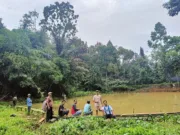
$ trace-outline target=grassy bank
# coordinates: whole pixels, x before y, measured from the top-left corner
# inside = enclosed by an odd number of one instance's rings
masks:
[[[25,113],[16,112],[15,110],[6,106],[0,106],[0,135],[24,135],[22,134],[29,135],[35,135],[35,133],[33,132],[35,128],[35,122],[27,120],[27,118],[25,114]],[[13,114],[17,115],[15,116],[17,117],[11,117],[9,116]]]
[[[123,119],[116,119],[108,121],[100,117],[83,117],[68,119],[59,120],[59,121],[52,124],[43,124],[38,126],[37,124],[38,120],[30,119],[26,116],[24,112],[17,112],[13,109],[8,107],[0,106],[0,135],[93,135],[101,135],[99,134],[108,135],[179,135],[180,133],[180,116],[165,116],[157,117],[153,119],[145,120],[141,120],[133,118]],[[16,117],[10,117],[11,114],[16,114]]]

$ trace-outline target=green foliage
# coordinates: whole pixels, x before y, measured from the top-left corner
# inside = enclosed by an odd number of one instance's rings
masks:
[[[22,134],[27,135],[55,135],[59,134],[68,135],[90,135],[95,134],[112,135],[116,134],[121,135],[129,134],[136,135],[162,135],[166,134],[171,135],[178,135],[180,132],[179,133],[180,116],[178,115],[173,116],[167,115],[155,117],[150,117],[146,118],[145,117],[143,121],[142,118],[120,118],[109,120],[105,120],[104,118],[100,117],[89,116],[81,117],[77,117],[66,119],[60,119],[59,121],[52,124],[45,123],[40,126],[37,126],[36,122],[32,119],[27,120],[26,115],[16,111],[13,109],[6,106],[1,106],[0,104],[0,122],[0,135],[15,135],[13,134],[20,135]],[[10,117],[11,114],[16,114],[16,117]]]
[[[10,117],[10,115],[15,113],[13,109],[8,108],[4,106],[0,106],[0,122],[1,120],[0,125],[0,135],[23,135],[21,134],[28,135],[35,135],[35,132],[31,130],[33,130],[33,128],[32,123],[26,120],[19,115],[15,117]]]
[[[43,39],[39,37],[43,35],[42,31],[37,32],[33,32],[26,30],[17,29],[17,30],[10,31],[6,29],[1,29],[0,31],[1,43],[1,51],[0,55],[1,59],[0,61],[1,65],[0,67],[1,71],[0,74],[2,77],[0,81],[1,81],[8,84],[8,83],[12,84],[15,89],[18,89],[18,87],[28,90],[20,93],[25,96],[28,92],[28,91],[35,94],[35,93],[39,92],[39,89],[42,90],[49,88],[49,83],[59,84],[63,77],[63,76],[60,69],[59,68],[54,62],[49,59],[52,57],[46,57],[49,56],[51,51],[48,49],[48,53],[47,54],[46,48],[42,49],[42,47],[46,47],[48,48],[48,41],[45,41],[45,39],[46,35]],[[10,88],[10,91],[5,91],[8,93],[16,93],[20,90],[15,91],[17,90],[12,91]],[[32,39],[32,35],[36,36],[36,40]],[[52,49],[52,56],[54,52]]]
[[[167,34],[165,26],[164,26],[159,22],[155,25],[154,32],[151,32],[151,40],[148,41],[148,43],[149,47],[155,49],[164,45],[164,43],[167,37],[166,36]]]
[[[80,135],[88,135],[95,134],[100,135],[98,134],[108,135],[112,135],[116,134],[121,135],[126,135],[130,134],[131,135],[163,135],[161,134],[177,135],[178,133],[178,124],[172,124],[171,121],[173,118],[166,120],[173,125],[170,126],[166,127],[166,122],[157,122],[155,118],[156,123],[153,123],[145,121],[132,119],[118,120],[113,120],[107,121],[102,118],[92,117],[87,116],[87,117],[78,118],[74,118],[65,120],[62,120],[51,125],[49,129],[46,129],[46,133],[50,135],[62,134],[67,135],[75,135],[73,134]]]
[[[141,57],[145,57],[144,50],[141,46],[140,48],[140,55]]]
[[[153,58],[152,62],[154,66],[154,74],[156,74],[155,79],[160,81],[161,82],[169,80],[169,76],[179,75],[178,74],[177,69],[172,68],[174,67],[173,65],[179,64],[176,60],[179,56],[178,49],[177,50],[174,48],[178,48],[179,45],[179,37],[176,36],[174,37],[167,36],[166,28],[161,23],[157,23],[155,26],[155,31],[151,33],[151,40],[148,41],[148,44],[150,48],[153,48],[152,54],[152,58]]]
[[[76,91],[78,90],[74,91],[72,90],[69,96],[72,97],[80,97],[92,95],[95,93],[91,91],[85,91],[87,92],[83,91]]]
[[[0,29],[3,29],[4,28],[4,24],[2,22],[2,18],[0,18]]]
[[[178,15],[179,11],[180,13],[180,1],[178,0],[169,0],[169,1],[163,4],[163,7],[167,9],[168,10],[168,14],[171,16],[175,16]]]
[[[37,20],[39,16],[39,12],[38,14],[34,9],[34,11],[30,11],[26,14],[23,15],[23,19],[21,20],[20,21],[21,24],[20,27],[21,28],[25,30],[25,29],[32,30],[36,30],[36,20]]]
[[[60,3],[56,1],[54,5],[46,6],[43,13],[44,15],[44,19],[41,20],[40,24],[44,30],[45,28],[46,30],[51,32],[52,37],[53,37],[56,44],[56,49],[58,54],[60,55],[63,50],[63,46],[66,40],[74,36],[77,31],[76,26],[77,21],[78,17],[78,15],[75,15],[74,12],[73,7],[69,2],[65,3],[65,2]]]
[[[112,81],[108,80],[108,85],[111,91],[120,91],[118,92],[125,91],[129,91],[136,90],[132,87],[127,85],[130,83],[127,81],[122,81],[117,79]]]

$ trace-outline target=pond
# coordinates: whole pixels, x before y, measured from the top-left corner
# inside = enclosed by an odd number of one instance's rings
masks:
[[[119,93],[104,95],[102,95],[102,99],[108,101],[108,104],[112,106],[115,114],[133,114],[133,112],[136,113],[146,113],[165,112],[180,112],[180,93],[176,92],[172,93],[168,92],[155,92],[153,93]],[[89,100],[91,101],[91,105],[94,112],[94,105],[92,101],[92,96],[87,96],[83,97],[80,97],[76,98],[78,102],[77,107],[83,110],[84,105],[88,99]],[[70,109],[73,103],[73,99],[68,99],[64,107]],[[57,114],[59,103],[60,105],[60,101],[55,101],[54,106],[54,113]],[[33,108],[36,108],[41,109],[42,105],[41,103],[36,103],[38,104],[33,104]],[[101,112],[100,115],[102,114]]]

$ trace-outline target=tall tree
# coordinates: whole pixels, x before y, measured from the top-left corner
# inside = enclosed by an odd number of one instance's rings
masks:
[[[140,55],[141,57],[145,57],[144,50],[141,46],[140,48]]]
[[[165,43],[163,42],[165,42],[167,38],[167,34],[165,26],[163,26],[159,21],[155,26],[154,30],[155,31],[151,32],[151,40],[148,40],[148,46],[151,48],[155,49],[159,47],[160,46],[164,45]]]
[[[157,70],[160,70],[160,75],[158,76],[162,76],[162,81],[166,81],[165,80],[167,77],[166,62],[167,62],[166,59],[167,45],[168,47],[167,43],[169,38],[169,36],[167,36],[167,34],[165,26],[163,25],[159,22],[155,25],[154,31],[152,32],[151,33],[151,40],[148,41],[148,43],[149,47],[153,49],[152,56],[155,64],[157,64],[160,69]]]
[[[178,15],[179,11],[180,13],[180,0],[169,0],[169,1],[163,4],[163,7],[167,9],[168,10],[168,14],[171,16],[175,16]]]
[[[48,31],[49,31],[54,39],[56,45],[56,49],[59,55],[60,55],[63,49],[64,42],[69,39],[75,36],[75,34],[77,31],[76,26],[78,17],[80,16],[74,14],[74,8],[68,1],[67,3],[63,2],[60,4],[59,2],[55,2],[55,4],[54,5],[46,6],[43,13],[44,15],[44,19],[41,20],[40,25]]]
[[[5,27],[3,23],[2,22],[2,18],[0,18],[0,29],[4,28]]]
[[[39,16],[39,12],[38,14],[34,9],[34,11],[30,11],[26,14],[24,14],[22,20],[20,20],[20,28],[24,29],[35,30],[36,30],[36,22]]]

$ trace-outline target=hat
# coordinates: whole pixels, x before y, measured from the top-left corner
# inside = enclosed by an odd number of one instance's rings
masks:
[[[28,94],[28,96],[31,96],[31,94]]]
[[[52,94],[52,92],[48,92],[48,96],[50,94]]]

